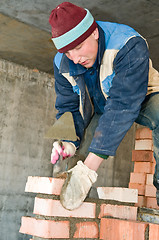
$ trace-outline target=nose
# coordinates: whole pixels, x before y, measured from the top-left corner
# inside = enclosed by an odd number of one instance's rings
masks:
[[[79,54],[75,51],[73,51],[73,50],[69,52],[70,59],[76,64],[79,63],[80,58]]]

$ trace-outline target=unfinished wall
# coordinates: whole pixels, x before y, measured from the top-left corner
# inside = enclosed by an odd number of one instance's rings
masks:
[[[20,222],[21,216],[31,215],[31,211],[33,207],[33,197],[24,192],[26,181],[28,176],[38,176],[47,177],[52,176],[52,166],[50,163],[50,157],[52,145],[52,141],[44,138],[45,134],[54,121],[56,112],[54,106],[55,101],[54,82],[53,76],[40,72],[36,69],[32,70],[16,64],[2,60],[0,60],[0,122],[1,120],[0,129],[0,196],[0,233],[3,240],[18,240],[29,239],[28,237],[19,233]],[[134,125],[127,135],[119,148],[115,158],[111,158],[103,163],[98,171],[99,175],[98,180],[95,186],[128,186],[130,173],[132,169],[131,154],[133,147],[133,143]],[[84,147],[83,158],[87,151],[86,146]],[[96,195],[92,190],[92,198]],[[75,159],[78,160],[78,154]],[[94,126],[90,125],[91,129]],[[90,144],[88,140],[87,145]]]
[[[24,189],[28,175],[48,176],[52,176],[52,165],[50,162],[51,141],[44,139],[44,135],[48,128],[55,119],[54,102],[54,84],[52,76],[32,70],[1,60],[0,61],[0,141],[0,240],[17,240],[28,239],[28,238],[19,234],[20,219],[22,215],[26,215],[29,214],[33,204],[33,198],[24,193]]]

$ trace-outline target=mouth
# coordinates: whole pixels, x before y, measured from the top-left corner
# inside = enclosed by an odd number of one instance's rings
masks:
[[[83,64],[83,66],[88,64],[90,62],[88,60],[84,60],[86,61],[80,63],[82,66]]]

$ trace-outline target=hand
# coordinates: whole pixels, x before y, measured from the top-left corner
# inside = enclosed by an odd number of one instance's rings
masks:
[[[67,177],[62,187],[61,193],[60,196],[60,200],[63,207],[69,210],[73,210],[77,208],[82,204],[94,182],[97,180],[97,173],[93,170],[89,169],[82,161],[78,161],[76,166],[71,169],[68,171],[67,172]]]
[[[63,160],[64,159],[68,157],[72,157],[75,153],[76,152],[76,148],[74,144],[72,142],[56,141],[53,144],[53,146],[51,156],[51,163],[54,164],[55,164],[57,160],[58,160],[61,155]]]

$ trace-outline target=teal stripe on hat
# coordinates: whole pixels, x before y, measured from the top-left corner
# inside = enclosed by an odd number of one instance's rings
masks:
[[[94,19],[90,12],[86,8],[87,13],[84,19],[75,27],[69,31],[62,35],[58,37],[54,38],[52,38],[52,40],[54,43],[56,48],[59,49],[60,49],[66,46],[72,42],[77,39],[88,30],[93,23],[94,21]]]

